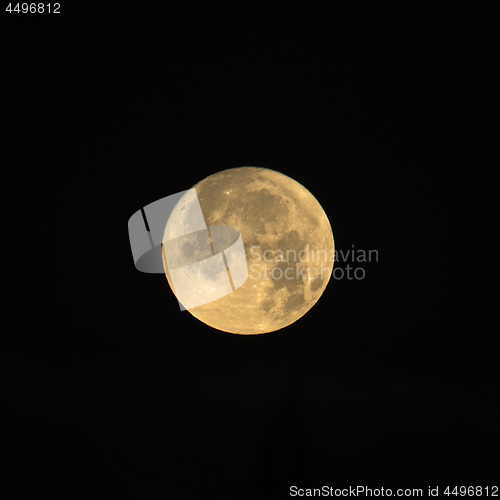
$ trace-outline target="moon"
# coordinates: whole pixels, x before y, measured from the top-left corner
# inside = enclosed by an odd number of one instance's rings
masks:
[[[240,231],[246,259],[248,277],[243,284],[230,293],[210,302],[187,309],[193,316],[209,326],[229,333],[246,335],[269,333],[289,326],[306,314],[321,297],[330,279],[334,262],[334,240],[331,225],[322,207],[313,195],[301,184],[280,172],[260,167],[242,167],[229,169],[213,174],[194,185],[206,226],[232,226]],[[169,216],[164,234],[174,224],[187,224],[187,219],[181,217],[182,198]],[[163,263],[168,282],[175,296],[175,291],[164,250]],[[201,259],[203,252],[198,252]]]

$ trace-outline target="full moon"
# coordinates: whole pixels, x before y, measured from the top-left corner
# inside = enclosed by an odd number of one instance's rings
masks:
[[[235,288],[231,280],[232,292],[209,302],[188,309],[191,314],[204,323],[216,329],[235,334],[261,334],[276,331],[294,323],[311,309],[323,293],[329,281],[334,263],[334,241],[330,223],[322,207],[313,195],[300,183],[277,171],[256,167],[239,167],[218,172],[200,181],[194,186],[206,226],[229,226],[239,230],[244,248],[248,277],[241,286]],[[165,236],[173,223],[188,224],[180,217],[182,198],[169,216],[165,231]],[[163,250],[163,262],[166,276],[172,291],[176,294],[166,256]],[[193,241],[185,243],[193,246]]]

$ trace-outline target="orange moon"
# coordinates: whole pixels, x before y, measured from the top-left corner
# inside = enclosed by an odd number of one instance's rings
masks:
[[[333,269],[334,239],[330,223],[322,207],[313,195],[300,183],[277,171],[256,167],[240,167],[217,172],[194,185],[206,226],[233,226],[241,232],[248,270],[248,277],[244,284],[229,294],[205,304],[188,309],[191,314],[207,325],[226,332],[245,335],[269,333],[283,328],[295,322],[310,310],[322,295],[328,283]],[[163,260],[166,276],[174,294],[175,292],[164,251]],[[175,208],[167,223],[166,232],[176,212]]]

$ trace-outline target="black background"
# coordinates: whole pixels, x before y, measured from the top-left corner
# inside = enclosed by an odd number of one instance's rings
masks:
[[[494,42],[490,13],[473,10],[381,7],[369,4],[262,6],[249,2],[224,6],[172,3],[167,6],[121,2],[104,6],[62,3],[60,17],[2,13],[3,121],[7,126],[3,162],[7,189],[5,227],[13,226],[5,260],[16,277],[8,282],[6,308],[15,313],[7,328],[0,361],[4,452],[6,456],[4,487],[17,499],[25,491],[88,498],[203,498],[213,493],[220,498],[287,498],[292,484],[302,488],[357,486],[395,488],[499,484],[498,327],[489,314],[498,301],[490,253],[497,230],[485,166],[492,166],[483,146],[485,124],[494,114],[486,89],[492,65],[488,51]],[[271,334],[246,337],[213,330],[179,308],[164,277],[134,270],[126,222],[136,210],[160,198],[187,189],[211,173],[245,164],[278,170],[302,183],[314,194],[331,220],[337,250],[376,249],[380,260],[366,264],[364,280],[332,280],[316,306],[295,324]]]

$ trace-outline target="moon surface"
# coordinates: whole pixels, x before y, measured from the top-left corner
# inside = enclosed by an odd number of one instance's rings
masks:
[[[331,226],[325,213],[318,201],[304,186],[280,172],[258,167],[241,167],[221,171],[202,180],[194,186],[205,222],[207,226],[229,226],[239,229],[242,238],[248,270],[248,278],[241,286],[230,293],[213,301],[188,309],[191,314],[204,323],[216,329],[235,334],[261,334],[275,331],[294,323],[313,307],[326,288],[333,268],[334,242]],[[167,260],[163,251],[163,260],[166,276],[175,295],[175,289],[168,269]],[[167,222],[166,233],[176,213],[177,205]]]

